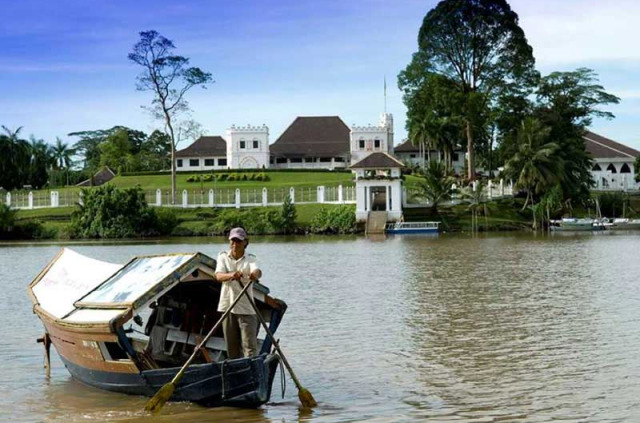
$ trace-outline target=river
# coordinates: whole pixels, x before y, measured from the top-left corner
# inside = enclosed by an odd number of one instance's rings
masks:
[[[331,422],[354,421],[383,422],[549,422],[640,422],[640,233],[564,234],[543,237],[526,234],[493,234],[477,238],[460,236],[368,238],[358,237],[297,237],[255,238],[248,249],[257,256],[264,272],[263,282],[290,305],[278,333],[282,347],[303,384],[320,403],[312,412],[299,409],[296,388],[288,378],[283,399],[279,374],[275,380],[271,402],[257,410],[208,409],[189,403],[170,403],[153,419],[142,412],[147,399],[93,389],[73,380],[53,352],[51,379],[45,380],[42,346],[34,341],[44,332],[27,295],[26,286],[64,244],[28,243],[0,244],[0,279],[2,287],[0,338],[0,422],[135,422],[142,421],[221,422]],[[227,246],[223,238],[193,238],[163,242],[110,243],[78,243],[65,245],[91,257],[123,263],[135,255],[198,250],[213,257]]]

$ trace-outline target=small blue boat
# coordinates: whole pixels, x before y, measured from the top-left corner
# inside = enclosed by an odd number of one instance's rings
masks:
[[[439,231],[439,222],[396,222],[387,224],[385,231],[386,233],[395,234],[437,234]]]

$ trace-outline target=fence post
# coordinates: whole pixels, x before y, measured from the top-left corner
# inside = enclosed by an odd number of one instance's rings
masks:
[[[50,194],[51,207],[58,207],[59,205],[58,192],[56,191],[51,191]]]
[[[492,200],[492,182],[490,179],[488,182],[488,199]]]
[[[502,179],[500,179],[500,196],[503,197],[504,197],[504,180]]]
[[[30,191],[28,195],[28,207],[29,209],[33,209],[33,192]]]
[[[184,189],[182,193],[182,206],[183,208],[187,208],[188,206],[188,193],[186,189]]]
[[[78,195],[78,204],[81,206],[85,205],[84,204],[84,195],[83,191],[80,191]]]
[[[162,204],[162,193],[161,189],[157,189],[156,192],[156,206],[161,206]]]
[[[338,202],[341,204],[343,204],[344,199],[343,194],[343,186],[340,184],[338,187]]]
[[[239,188],[236,188],[235,193],[235,206],[236,208],[240,208],[241,202],[241,192]]]
[[[268,192],[266,187],[263,187],[262,192],[262,204],[263,206],[267,206],[268,202]]]
[[[317,202],[320,203],[324,203],[324,202],[325,194],[324,196],[325,191],[325,187],[323,186],[318,186],[317,189]]]
[[[289,194],[291,201],[291,203],[294,204],[295,202],[295,189],[292,187],[291,186],[289,190]]]
[[[509,195],[512,195],[513,197],[513,182],[511,179],[509,182]]]
[[[7,192],[6,197],[6,204],[9,208],[11,205],[11,197],[12,197],[10,192]]]
[[[215,196],[214,191],[215,190],[211,189],[209,191],[209,206],[213,208],[215,203]]]

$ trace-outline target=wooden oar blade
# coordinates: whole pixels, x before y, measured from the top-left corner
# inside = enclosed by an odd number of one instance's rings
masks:
[[[312,408],[317,406],[317,403],[310,391],[302,387],[299,388],[298,395],[299,399],[304,408]]]
[[[175,389],[175,385],[171,382],[164,385],[147,403],[144,410],[153,414],[157,414],[162,408],[172,395]]]

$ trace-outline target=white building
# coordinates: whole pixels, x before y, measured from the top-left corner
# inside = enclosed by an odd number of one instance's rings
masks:
[[[352,165],[362,160],[370,154],[374,152],[384,152],[393,154],[394,150],[394,141],[393,116],[389,113],[382,113],[380,116],[380,121],[378,126],[369,125],[367,126],[360,126],[352,125],[350,129],[350,164]]]
[[[396,147],[394,151],[395,156],[404,163],[411,165],[421,165],[433,160],[437,161],[444,160],[444,154],[442,151],[432,150],[425,150],[424,152],[416,145],[412,144],[410,140],[407,140]],[[461,150],[454,151],[451,158],[452,162],[452,168],[455,174],[463,174],[465,170],[465,152]]]
[[[594,190],[621,190],[623,191],[640,189],[640,183],[635,182],[635,160],[640,155],[639,151],[594,133],[587,131],[583,138],[585,141],[585,147],[592,157],[594,162],[592,170],[592,177],[595,183]]]
[[[226,131],[226,144],[227,160],[228,166],[232,169],[253,169],[268,168],[270,155],[269,148],[269,131],[267,126],[263,124],[262,126],[254,126],[248,125],[244,127],[237,127],[234,125]]]

